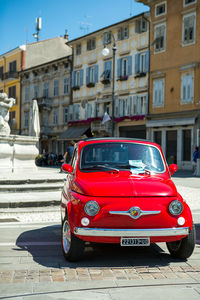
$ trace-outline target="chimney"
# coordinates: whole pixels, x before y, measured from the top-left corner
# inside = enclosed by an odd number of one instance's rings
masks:
[[[68,30],[65,30],[64,39],[68,42],[69,37],[68,32]]]

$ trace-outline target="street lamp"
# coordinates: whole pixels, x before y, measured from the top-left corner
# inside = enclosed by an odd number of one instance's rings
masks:
[[[115,57],[117,48],[116,47],[116,42],[113,34],[111,35],[112,37],[113,42],[112,45],[112,77],[112,135],[114,138],[114,126],[115,126],[114,122],[114,118],[115,100]],[[107,56],[111,53],[110,52],[109,48],[105,45],[104,49],[102,51],[102,55],[106,57]]]

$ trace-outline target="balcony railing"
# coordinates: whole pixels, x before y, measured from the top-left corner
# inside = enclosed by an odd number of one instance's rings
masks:
[[[18,78],[18,72],[16,71],[12,72],[7,72],[3,74],[2,73],[1,79],[3,80],[10,79],[14,79]]]
[[[50,108],[52,105],[52,100],[49,99],[45,97],[39,97],[41,98],[37,98],[38,106],[41,108]]]

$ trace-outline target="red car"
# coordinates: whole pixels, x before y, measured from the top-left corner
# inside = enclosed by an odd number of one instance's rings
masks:
[[[78,142],[75,146],[71,164],[63,164],[62,170],[67,173],[61,199],[62,237],[62,247],[65,258],[70,261],[76,261],[82,257],[84,250],[84,242],[117,243],[123,246],[148,246],[152,243],[167,242],[167,247],[172,256],[185,259],[192,255],[195,245],[195,229],[190,208],[177,191],[175,186],[170,177],[178,169],[174,163],[168,167],[165,158],[159,145],[145,140],[139,140],[128,138],[92,138]]]

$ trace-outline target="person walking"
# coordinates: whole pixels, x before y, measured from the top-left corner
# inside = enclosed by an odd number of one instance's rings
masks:
[[[192,162],[193,168],[193,175],[196,175],[197,169],[197,159],[200,158],[199,147],[197,147],[196,145],[195,150],[193,153],[193,158]]]
[[[60,173],[62,173],[62,165],[67,163],[67,164],[71,162],[72,154],[73,156],[74,145],[74,141],[72,141],[68,144],[70,145],[68,146],[66,151],[63,157],[63,160],[61,161],[62,163],[60,170]]]

